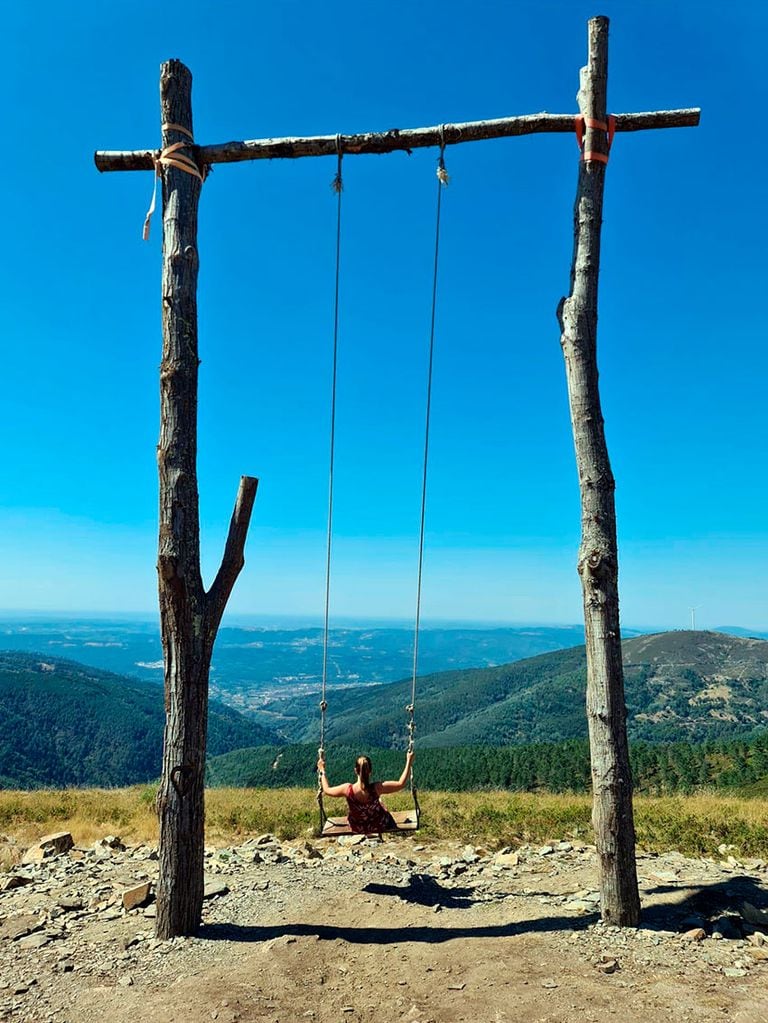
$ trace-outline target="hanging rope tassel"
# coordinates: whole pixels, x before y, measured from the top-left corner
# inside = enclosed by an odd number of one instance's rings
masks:
[[[444,135],[444,130],[445,126],[441,124],[440,131],[440,136],[441,140],[440,145],[440,153],[438,161],[438,167],[436,173],[438,179],[441,185],[449,185],[450,179],[445,166],[444,157],[445,142]]]

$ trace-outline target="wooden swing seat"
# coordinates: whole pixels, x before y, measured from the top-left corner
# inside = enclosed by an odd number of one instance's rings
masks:
[[[329,817],[325,819],[320,837],[334,837],[345,835],[360,834],[360,832],[353,832],[349,825],[347,816],[341,817]],[[419,819],[416,810],[396,811],[390,813],[395,822],[395,828],[385,829],[389,831],[408,832],[416,831],[419,826]]]

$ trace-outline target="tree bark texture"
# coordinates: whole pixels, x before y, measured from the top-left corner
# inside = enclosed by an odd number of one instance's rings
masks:
[[[196,467],[198,354],[196,289],[198,272],[197,219],[201,182],[193,175],[171,166],[163,168],[162,358],[160,375],[161,423],[158,451],[159,507],[158,582],[164,665],[166,720],[161,783],[157,801],[160,830],[160,852],[156,934],[162,938],[195,933],[200,924],[203,896],[204,816],[204,777],[206,749],[209,669],[215,637],[226,602],[243,563],[243,548],[256,490],[256,479],[242,477],[222,565],[209,594],[204,591],[200,567],[199,516]],[[174,59],[162,65],[160,81],[163,147],[190,139],[179,128],[192,132],[191,74],[184,65]]]
[[[582,536],[578,564],[583,593],[587,663],[587,705],[593,789],[593,819],[599,863],[602,919],[620,926],[636,926],[640,913],[636,868],[631,776],[628,747],[618,597],[618,558],[613,477],[608,456],[599,392],[596,348],[598,285],[605,163],[595,159],[581,159],[574,215],[574,244],[570,295],[562,300],[558,309],[581,497]],[[590,120],[606,123],[608,18],[590,19],[588,31],[589,49],[588,66],[582,69],[578,102],[585,121],[584,153],[608,154],[606,130],[589,125]]]
[[[497,119],[414,128],[336,136],[289,137],[238,141],[195,147],[196,159],[201,166],[261,159],[338,156],[337,144],[343,154],[381,154],[398,151],[409,152],[414,149],[541,133],[575,133],[575,119],[573,114],[538,113]],[[698,125],[701,111],[696,108],[616,114],[616,132],[628,132],[671,127],[690,127]],[[153,168],[156,151],[152,150],[132,151],[97,151],[93,156],[98,171],[148,170]]]

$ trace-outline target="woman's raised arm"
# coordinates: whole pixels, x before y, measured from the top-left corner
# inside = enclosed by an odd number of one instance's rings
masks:
[[[395,793],[402,790],[405,786],[411,771],[412,763],[415,755],[413,751],[406,752],[406,763],[400,778],[396,781],[385,781],[379,783],[379,794],[388,794]]]
[[[324,759],[320,758],[317,763],[317,770],[319,775],[323,794],[333,797],[340,797],[345,796],[348,786],[344,785],[332,786],[328,784],[325,768],[325,763]]]

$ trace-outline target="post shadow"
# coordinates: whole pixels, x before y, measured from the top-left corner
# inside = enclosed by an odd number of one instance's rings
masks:
[[[510,938],[529,933],[582,929],[598,918],[595,913],[589,917],[572,918],[561,916],[540,918],[524,921],[474,927],[430,926],[405,927],[401,926],[372,927],[333,926],[324,924],[244,925],[225,923],[204,924],[199,930],[197,938],[211,941],[264,942],[282,937],[310,937],[330,941],[341,940],[351,944],[385,945],[412,942],[438,944],[458,939]]]
[[[660,903],[643,909],[641,924],[644,928],[659,930],[679,929],[679,923],[687,917],[700,916],[707,922],[722,915],[732,915],[735,919],[739,914],[739,907],[745,901],[759,909],[768,910],[768,885],[761,885],[756,877],[748,875],[734,875],[728,878],[709,883],[664,884],[645,891],[645,895],[687,892],[681,901]],[[746,933],[756,929],[747,925],[743,927]]]

